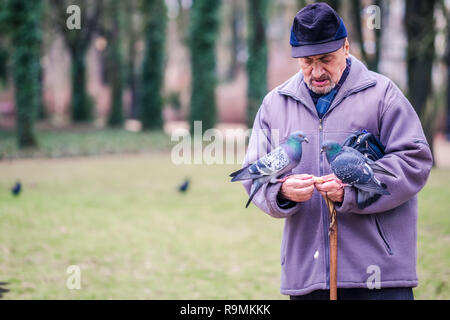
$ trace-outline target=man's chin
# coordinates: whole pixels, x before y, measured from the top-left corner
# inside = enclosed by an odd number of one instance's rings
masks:
[[[330,93],[334,87],[334,86],[319,87],[313,86],[309,86],[310,89],[315,93],[320,95],[324,95]]]

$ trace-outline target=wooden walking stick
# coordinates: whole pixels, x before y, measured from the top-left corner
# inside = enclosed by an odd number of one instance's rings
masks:
[[[335,207],[333,202],[325,195],[325,200],[329,211],[330,217],[330,225],[328,235],[329,235],[330,255],[330,300],[337,300],[337,229],[337,219]]]
[[[329,211],[330,221],[329,231],[328,231],[330,251],[330,281],[329,285],[330,289],[330,300],[337,300],[337,219],[335,207],[333,202],[328,198],[327,194],[325,194],[324,198],[327,205]],[[325,182],[322,178],[316,178],[316,182],[321,184]]]

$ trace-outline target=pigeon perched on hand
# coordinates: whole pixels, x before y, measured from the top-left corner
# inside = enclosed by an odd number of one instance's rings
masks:
[[[274,183],[283,182],[288,178],[280,179],[277,178],[289,172],[300,163],[302,155],[302,144],[304,141],[308,143],[309,141],[303,132],[299,131],[295,131],[289,135],[288,140],[261,158],[249,165],[237,171],[230,174],[232,178],[231,182],[246,180],[252,180],[251,194],[245,208],[247,208],[257,191],[266,183]]]
[[[372,160],[366,157],[358,151],[350,147],[342,146],[336,142],[331,141],[327,141],[322,144],[321,152],[324,152],[333,172],[344,184],[352,186],[356,188],[358,192],[358,206],[360,207],[376,194],[383,195],[390,195],[385,184],[381,182],[375,177],[374,173],[378,173],[391,176],[396,178],[396,176]]]
[[[21,185],[20,181],[17,181],[13,188],[12,187],[11,191],[14,196],[18,196],[20,194],[22,187],[21,189]]]

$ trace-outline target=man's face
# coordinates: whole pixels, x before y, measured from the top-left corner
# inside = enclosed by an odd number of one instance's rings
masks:
[[[306,84],[314,93],[323,95],[329,93],[338,83],[346,66],[346,59],[349,55],[349,44],[347,39],[346,39],[343,47],[334,52],[326,54],[306,57],[304,58],[299,58],[301,69],[303,73]]]

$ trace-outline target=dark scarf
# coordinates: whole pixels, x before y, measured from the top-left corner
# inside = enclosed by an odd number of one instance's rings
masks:
[[[346,58],[346,67],[338,83],[328,94],[322,95],[315,93],[307,87],[307,88],[316,107],[318,114],[319,118],[322,118],[323,116],[328,110],[334,99],[334,98],[349,74],[351,66],[351,60]],[[306,81],[305,84],[306,87]]]

